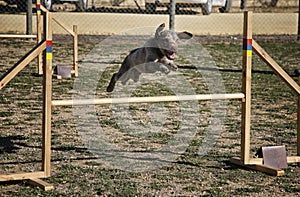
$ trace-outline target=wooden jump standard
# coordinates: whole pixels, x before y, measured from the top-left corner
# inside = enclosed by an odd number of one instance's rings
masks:
[[[0,182],[4,181],[21,180],[27,180],[30,184],[42,187],[45,190],[52,190],[54,186],[40,179],[50,177],[50,170],[51,148],[51,113],[52,71],[52,13],[48,12],[44,13],[44,20],[43,37],[42,41],[27,54],[17,63],[5,74],[0,78],[0,90],[12,79],[31,61],[35,58],[43,51],[43,67],[45,75],[43,75],[43,110],[42,137],[42,165],[40,171],[24,173],[4,174],[0,174]]]
[[[273,168],[269,166],[263,165],[263,158],[250,158],[250,128],[251,106],[251,84],[252,50],[272,69],[289,87],[297,93],[299,100],[298,104],[297,137],[297,156],[291,156],[287,157],[287,163],[299,163],[300,161],[300,98],[300,87],[267,53],[261,46],[252,39],[252,12],[244,12],[244,22],[243,45],[243,54],[242,85],[242,92],[246,95],[245,99],[242,103],[241,142],[241,158],[235,157],[231,159],[231,162],[237,165],[257,170],[276,176],[284,176],[284,171],[280,169]]]
[[[40,171],[32,172],[24,172],[9,174],[0,174],[0,182],[6,181],[19,180],[27,180],[30,184],[35,185],[41,187],[45,190],[50,190],[54,188],[52,185],[40,179],[50,177],[51,159],[51,114],[52,82],[52,24],[53,18],[52,13],[47,11],[44,7],[37,3],[38,26],[38,33],[37,37],[38,42],[36,46],[31,50],[23,57],[2,76],[0,76],[0,90],[8,83],[23,69],[34,59],[38,56],[38,62],[42,61],[41,62],[43,73],[43,108],[42,117],[42,165]],[[78,42],[77,37],[77,28],[75,25],[73,28],[74,33],[70,33],[74,36],[74,72],[77,77],[78,74],[78,59],[77,46]],[[55,21],[61,26],[64,26],[56,20]],[[42,19],[41,15],[43,15],[43,24],[41,20]],[[36,1],[40,4],[40,0]],[[43,37],[41,36],[43,31]],[[69,30],[65,28],[67,31]]]
[[[65,25],[53,16],[52,15],[52,20],[62,28],[73,37],[73,68],[71,71],[71,73],[75,75],[77,78],[78,74],[78,34],[77,25],[73,25],[73,29],[67,28],[67,26]],[[47,9],[42,6],[40,2],[42,0],[37,0],[36,4],[37,14],[37,34],[36,39],[37,37],[37,43],[40,43],[42,40],[42,35],[43,29],[42,31],[42,26],[41,19],[42,21],[41,13],[44,12],[49,12]],[[38,57],[38,74],[41,75],[43,74],[43,64],[42,55],[41,53]]]
[[[42,6],[40,2],[42,0],[37,0],[36,4],[37,16],[37,35],[30,35],[10,34],[0,34],[0,38],[32,38],[37,39],[37,44],[40,44],[42,41],[43,26],[42,25],[42,18],[41,13],[44,12],[48,12],[48,10]],[[73,63],[71,73],[75,75],[77,78],[78,74],[78,34],[77,25],[73,25],[73,29],[67,28],[68,27],[54,17],[52,16],[53,21],[54,21],[62,28],[73,37]],[[38,75],[42,75],[43,73],[43,60],[41,52],[38,56],[38,62],[37,60],[38,68]]]

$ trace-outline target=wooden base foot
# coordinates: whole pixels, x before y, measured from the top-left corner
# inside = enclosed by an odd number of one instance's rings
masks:
[[[244,164],[241,160],[240,158],[236,157],[230,159],[230,162],[236,165],[240,166],[244,168],[248,168],[254,170],[260,171],[273,176],[283,176],[284,174],[284,170],[267,166],[262,164]]]
[[[28,179],[28,183],[31,185],[39,187],[46,191],[51,190],[55,189],[54,188],[54,186],[53,185],[46,182],[40,179],[35,178],[33,179]]]

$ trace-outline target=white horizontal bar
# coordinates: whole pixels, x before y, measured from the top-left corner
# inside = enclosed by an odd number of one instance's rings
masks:
[[[243,93],[235,93],[233,94],[214,94],[192,95],[166,96],[144,97],[136,97],[114,98],[109,98],[95,99],[73,100],[53,100],[52,103],[53,106],[66,106],[85,105],[108,104],[114,104],[135,103],[143,103],[164,102],[184,101],[197,100],[215,100],[236,99],[241,99],[246,97]]]
[[[0,38],[35,38],[38,36],[34,35],[26,35],[12,34],[0,34]]]

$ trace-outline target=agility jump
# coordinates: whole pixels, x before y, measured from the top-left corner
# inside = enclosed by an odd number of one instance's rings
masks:
[[[298,101],[300,96],[300,87],[268,54],[261,46],[252,39],[252,12],[249,11],[244,13],[243,46],[243,55],[242,84],[242,91],[245,95],[245,98],[242,103],[241,141],[241,153],[240,158],[235,157],[230,160],[234,164],[249,168],[267,173],[271,175],[278,176],[283,176],[284,172],[283,170],[264,165],[263,164],[263,158],[250,158],[250,135],[251,127],[250,129],[251,115],[251,81],[252,59],[252,49],[284,82],[298,95]],[[297,133],[297,156],[293,156],[287,157],[287,163],[300,163],[300,123],[299,125],[300,118],[300,103],[298,102],[298,109],[297,111],[298,115],[297,126],[298,124]]]
[[[75,75],[77,78],[78,74],[78,32],[77,25],[73,25],[73,29],[71,29],[69,28],[53,16],[52,15],[52,20],[62,28],[73,37],[73,63],[71,73]],[[50,12],[47,9],[42,6],[40,2],[42,0],[37,0],[36,8],[37,10],[37,43],[40,43],[42,40],[42,31],[43,33],[42,26],[42,22],[41,24],[42,18],[42,13]],[[42,55],[41,53],[38,57],[38,74],[41,75],[43,74],[43,64]]]
[[[292,89],[300,96],[300,87],[263,49],[261,46],[252,39],[252,12],[244,12],[243,51],[242,87],[242,93],[225,94],[197,95],[167,96],[145,97],[115,98],[106,98],[87,100],[55,100],[51,101],[52,106],[88,105],[109,104],[136,103],[166,102],[197,100],[210,100],[233,99],[242,99],[242,105],[241,136],[241,147],[240,158],[237,157],[231,158],[231,162],[235,164],[264,172],[276,176],[284,176],[284,170],[274,168],[269,166],[263,165],[263,158],[250,158],[250,135],[251,127],[250,129],[251,115],[251,88],[252,52],[254,51],[267,65],[271,67],[278,76]],[[293,156],[287,157],[287,162],[290,163],[300,162],[300,125],[297,132],[298,139],[297,142],[297,156]],[[300,120],[300,104],[298,104],[298,123]]]
[[[38,56],[39,52],[43,51],[43,89],[42,144],[42,166],[40,171],[35,172],[12,174],[4,175],[0,175],[0,181],[23,180],[29,180],[30,183],[42,187],[46,190],[53,189],[53,186],[40,179],[50,177],[51,173],[51,125],[52,107],[55,106],[82,105],[86,105],[122,103],[135,103],[166,102],[194,100],[241,99],[242,104],[241,137],[241,143],[240,158],[236,157],[231,159],[231,162],[235,164],[264,172],[276,176],[282,176],[285,171],[263,165],[263,158],[250,158],[250,132],[251,110],[251,70],[252,50],[260,56],[297,94],[300,99],[300,87],[256,42],[252,38],[252,12],[245,12],[244,15],[243,63],[242,76],[242,92],[231,94],[216,94],[169,96],[143,97],[119,98],[115,99],[111,98],[104,98],[92,100],[52,100],[52,13],[44,12],[44,37],[42,43],[37,48],[38,52],[35,52],[30,59],[31,60]],[[288,163],[300,162],[300,126],[298,125],[297,134],[297,156],[287,157]],[[5,79],[12,79],[16,74],[13,69],[7,72],[10,77],[0,77],[0,90],[11,80],[3,80]],[[298,123],[300,120],[300,102],[298,102]]]
[[[49,94],[49,89],[52,89],[50,81],[51,83],[52,77],[52,17],[52,13],[48,12],[44,12],[44,27],[43,40],[27,54],[16,64],[0,78],[0,90],[22,70],[26,65],[40,54],[43,53],[43,69],[44,73],[50,73],[43,75],[43,114],[42,137],[42,166],[40,171],[25,173],[18,173],[14,174],[0,175],[0,181],[23,180],[29,180],[29,183],[35,185],[42,187],[46,190],[53,189],[53,186],[40,179],[41,178],[46,178],[50,176],[50,162],[51,158],[50,154],[51,150],[51,128],[49,124],[51,121],[51,103],[48,101],[51,100],[51,94]]]
[[[39,74],[48,73],[43,75],[43,104],[42,109],[43,113],[42,134],[42,163],[40,171],[24,173],[19,173],[0,175],[0,182],[4,181],[19,180],[27,180],[30,184],[42,187],[45,190],[52,190],[54,186],[40,179],[50,177],[51,148],[51,123],[51,107],[52,85],[52,74],[53,70],[52,65],[52,22],[53,20],[66,30],[73,35],[74,41],[74,68],[73,72],[77,77],[78,73],[78,52],[77,26],[73,26],[73,32],[62,25],[58,20],[54,19],[51,12],[49,12],[39,4],[41,0],[37,0],[37,45],[25,55],[0,78],[0,91],[7,84],[34,59],[38,57]],[[43,24],[42,19],[41,15],[43,15]]]

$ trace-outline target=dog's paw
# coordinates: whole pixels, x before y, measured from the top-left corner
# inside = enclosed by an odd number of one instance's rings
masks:
[[[169,65],[168,63],[168,69],[173,70],[171,71],[175,71],[179,68],[174,64],[170,63]]]
[[[166,68],[163,69],[165,70],[161,71],[166,74],[169,74],[171,72],[170,69]]]
[[[122,85],[126,85],[126,84],[129,79],[127,78],[125,79],[121,79],[120,81]]]
[[[106,90],[108,92],[112,92],[114,89],[114,87],[110,86],[108,86]]]

